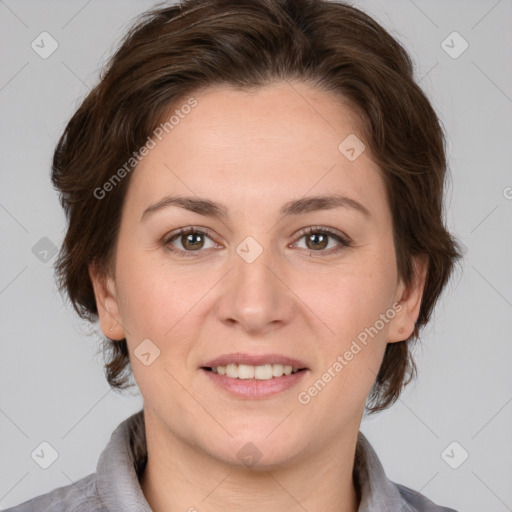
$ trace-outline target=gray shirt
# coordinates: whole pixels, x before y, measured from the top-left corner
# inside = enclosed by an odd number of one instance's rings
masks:
[[[74,483],[57,489],[29,500],[3,512],[152,512],[144,496],[139,481],[143,473],[147,458],[143,412],[142,410],[123,421],[112,434],[109,442],[101,454],[95,472]],[[391,481],[387,478],[377,455],[364,435],[359,431],[354,464],[355,481],[359,487],[361,499],[359,512],[457,512],[452,509],[438,506],[422,495],[406,487]]]

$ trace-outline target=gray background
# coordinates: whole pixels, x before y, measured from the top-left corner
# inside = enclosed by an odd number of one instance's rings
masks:
[[[380,456],[389,478],[423,493],[436,502],[466,512],[512,510],[512,383],[510,367],[512,360],[512,240],[511,233],[512,203],[512,71],[512,1],[449,1],[403,0],[391,2],[363,1],[354,3],[374,17],[405,45],[415,62],[417,77],[439,114],[447,132],[451,178],[447,199],[447,225],[468,249],[461,270],[450,283],[416,353],[420,375],[391,410],[363,421],[362,428]],[[52,267],[55,257],[49,252],[43,262],[41,249],[61,245],[65,219],[49,180],[50,157],[58,138],[78,104],[96,81],[100,69],[135,15],[155,4],[150,1],[54,1],[0,0],[0,53],[1,152],[0,225],[1,229],[0,302],[1,347],[0,368],[0,508],[6,508],[94,473],[97,460],[116,425],[143,405],[136,389],[124,397],[110,390],[103,375],[101,354],[97,354],[98,327],[81,323],[57,292]],[[53,445],[60,457],[45,471],[30,456],[43,440]],[[51,56],[43,60],[30,46],[42,31],[48,31],[60,46]],[[468,42],[469,48],[456,59],[447,54],[441,43],[455,30]],[[448,452],[452,466],[459,462],[465,449],[470,456],[457,470],[449,466],[441,454],[454,441],[460,444]],[[447,41],[454,52],[461,48],[461,40]]]

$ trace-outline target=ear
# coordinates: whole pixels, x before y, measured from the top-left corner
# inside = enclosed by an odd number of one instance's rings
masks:
[[[95,264],[90,264],[88,268],[89,275],[93,286],[101,330],[106,337],[115,340],[120,340],[125,338],[125,333],[121,323],[121,318],[119,304],[116,293],[115,280],[109,275],[107,276],[99,270]]]
[[[413,332],[419,314],[428,268],[428,256],[418,256],[413,259],[414,272],[413,281],[410,287],[406,288],[401,280],[395,299],[396,308],[395,306],[396,315],[390,323],[390,327],[388,331],[387,341],[391,343],[403,341],[409,338]]]

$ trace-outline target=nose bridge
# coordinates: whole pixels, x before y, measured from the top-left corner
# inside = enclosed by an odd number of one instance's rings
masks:
[[[231,324],[235,322],[241,324],[247,331],[263,331],[267,330],[279,322],[284,323],[288,321],[291,312],[290,295],[282,281],[275,276],[279,274],[279,258],[273,257],[270,247],[264,247],[253,237],[247,237],[237,246],[233,256],[233,269],[226,277],[227,281],[220,298],[217,313],[220,321]]]

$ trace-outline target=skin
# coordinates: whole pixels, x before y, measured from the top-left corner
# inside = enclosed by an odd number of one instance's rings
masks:
[[[134,376],[143,397],[149,458],[140,486],[154,512],[181,510],[307,511],[357,511],[359,499],[352,475],[356,442],[366,399],[376,378],[387,344],[408,339],[418,316],[427,265],[416,260],[416,282],[407,290],[397,275],[391,215],[382,178],[365,151],[351,162],[337,149],[341,141],[357,130],[357,118],[334,96],[299,82],[278,82],[249,93],[226,87],[209,88],[194,96],[199,103],[134,169],[123,208],[113,274],[105,278],[90,266],[102,332],[111,339],[127,339]],[[240,399],[215,386],[199,368],[207,360],[231,352],[263,353],[274,352],[303,360],[309,369],[299,385],[267,399]],[[306,405],[299,403],[297,393],[308,389],[349,349],[352,341],[397,302],[400,309],[354,358]],[[280,206],[293,199],[334,193],[346,195],[368,208],[369,217],[352,208],[328,209],[280,218]],[[171,205],[141,221],[143,211],[169,194],[197,195],[225,204],[230,216],[223,221]],[[191,226],[209,230],[206,237],[187,246],[185,235],[166,244],[192,256],[184,258],[167,250],[165,243],[176,229]],[[323,245],[299,231],[310,226],[331,227],[352,240],[352,246],[344,247],[332,236]],[[254,262],[248,264],[235,250],[248,235],[254,238],[264,250]],[[160,349],[160,355],[147,367],[134,356],[134,349],[147,338]],[[248,441],[256,445],[262,457],[253,467],[246,467],[236,455]]]

